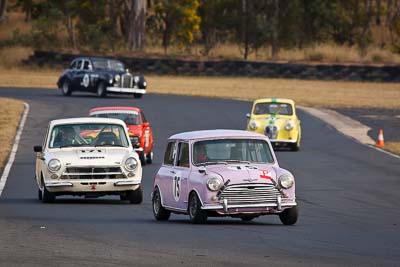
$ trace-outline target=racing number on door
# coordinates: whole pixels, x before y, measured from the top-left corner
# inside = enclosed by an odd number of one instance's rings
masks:
[[[173,194],[175,201],[179,201],[180,197],[181,185],[181,177],[180,173],[176,173],[174,176],[173,181]]]

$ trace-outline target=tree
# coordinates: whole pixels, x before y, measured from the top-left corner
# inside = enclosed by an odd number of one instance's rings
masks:
[[[145,42],[146,17],[147,5],[147,0],[125,0],[125,19],[127,35],[127,42],[129,50],[141,50],[144,48]]]
[[[2,21],[6,18],[7,4],[7,0],[0,0],[0,22]]]
[[[199,4],[198,0],[182,0],[178,2],[173,0],[157,0],[155,3],[155,16],[159,26],[159,29],[162,33],[162,44],[166,53],[173,37],[179,46],[187,45],[193,42],[195,32],[199,31],[200,27],[201,18],[198,16],[197,11]]]

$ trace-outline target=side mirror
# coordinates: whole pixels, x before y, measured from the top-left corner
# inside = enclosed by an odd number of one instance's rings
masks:
[[[246,115],[246,119],[247,117],[249,120],[250,116],[250,113],[247,113]]]
[[[43,150],[42,146],[34,146],[33,148],[34,152],[42,152]]]
[[[150,125],[150,123],[148,122],[144,122],[143,125],[143,127],[149,127]]]
[[[201,173],[202,174],[206,174],[206,167],[204,166],[200,166],[198,170],[200,174]]]

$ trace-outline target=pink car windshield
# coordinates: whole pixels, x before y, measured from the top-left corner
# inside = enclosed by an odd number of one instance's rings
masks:
[[[273,163],[274,161],[271,151],[267,142],[263,140],[241,139],[222,139],[218,140],[197,141],[193,146],[193,162],[195,165],[211,163],[226,162],[239,162],[262,163]]]

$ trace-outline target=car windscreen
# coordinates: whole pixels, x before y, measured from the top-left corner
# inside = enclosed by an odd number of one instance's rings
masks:
[[[193,162],[195,165],[211,163],[226,162],[226,163],[233,162],[269,163],[273,163],[274,161],[269,145],[265,140],[251,139],[219,139],[215,140],[198,141],[193,144]]]
[[[49,143],[49,148],[79,147],[88,146],[100,147],[101,146],[128,147],[129,145],[123,126],[116,124],[88,123],[83,124],[73,124],[57,125],[52,128]]]
[[[92,61],[94,69],[99,70],[109,70],[118,71],[120,72],[125,71],[123,63],[117,60],[96,59],[95,59],[92,60]]]
[[[139,120],[139,116],[137,112],[131,111],[133,112],[115,112],[105,113],[107,112],[101,113],[96,113],[91,115],[91,117],[111,118],[123,120],[127,125],[138,125],[140,124]]]
[[[287,103],[282,103],[270,102],[268,103],[257,103],[254,108],[253,114],[257,115],[268,114],[293,115],[293,112],[292,105]]]

